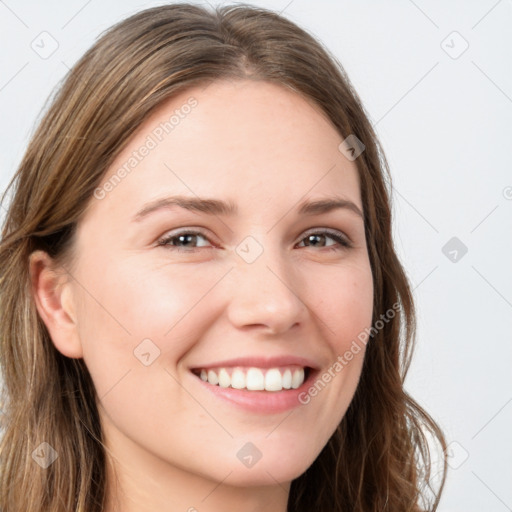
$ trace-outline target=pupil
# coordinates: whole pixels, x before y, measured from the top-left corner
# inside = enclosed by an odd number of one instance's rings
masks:
[[[190,238],[195,235],[180,235],[179,237],[180,241],[184,242],[185,243],[190,242]]]
[[[319,235],[309,235],[309,237],[308,237],[311,244],[311,240],[313,239],[317,239],[318,241]],[[314,245],[316,245],[315,243]]]

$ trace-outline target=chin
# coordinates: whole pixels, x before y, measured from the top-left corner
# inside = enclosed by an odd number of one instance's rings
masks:
[[[275,485],[277,483],[284,484],[289,483],[304,473],[310,465],[310,461],[300,461],[287,459],[286,457],[279,457],[279,461],[274,462],[269,460],[265,466],[261,460],[251,468],[237,467],[232,472],[225,482],[233,486],[240,487],[249,487]]]
[[[225,458],[222,464],[216,465],[214,470],[215,480],[230,474],[225,483],[235,486],[260,486],[273,485],[277,483],[288,483],[302,475],[313,463],[321,450],[314,450],[311,441],[301,440],[292,447],[283,442],[281,448],[276,448],[274,443],[266,443],[262,440],[259,444],[262,451],[258,453],[251,445],[246,445],[241,449],[237,449],[235,462],[230,456],[229,460]],[[301,452],[299,446],[303,448]]]

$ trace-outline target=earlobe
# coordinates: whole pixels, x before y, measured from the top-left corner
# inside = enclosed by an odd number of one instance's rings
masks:
[[[32,253],[29,258],[29,266],[31,289],[32,294],[38,313],[45,324],[55,347],[64,355],[71,358],[79,358],[83,356],[82,348],[79,336],[78,327],[74,305],[71,284],[64,271],[56,270],[51,257],[45,251],[37,250]]]

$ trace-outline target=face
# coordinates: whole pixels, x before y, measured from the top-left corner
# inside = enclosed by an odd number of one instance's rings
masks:
[[[337,149],[343,139],[318,108],[293,92],[269,83],[252,81],[218,82],[188,90],[166,102],[145,122],[107,172],[78,227],[76,242],[77,261],[69,284],[81,354],[91,374],[99,399],[99,409],[107,445],[116,457],[156,476],[168,470],[219,481],[227,476],[233,485],[262,485],[293,480],[310,466],[339,424],[356,390],[364,355],[364,346],[355,351],[353,341],[371,324],[373,289],[366,242],[357,167]],[[310,203],[328,200],[341,201],[336,208],[304,207]]]

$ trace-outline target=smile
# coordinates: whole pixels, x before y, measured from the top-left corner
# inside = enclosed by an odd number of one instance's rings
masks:
[[[269,391],[273,392],[299,388],[304,382],[308,374],[308,367],[303,367],[295,365],[270,368],[246,367],[224,367],[204,369],[197,369],[192,372],[203,381],[217,387],[254,391]]]

